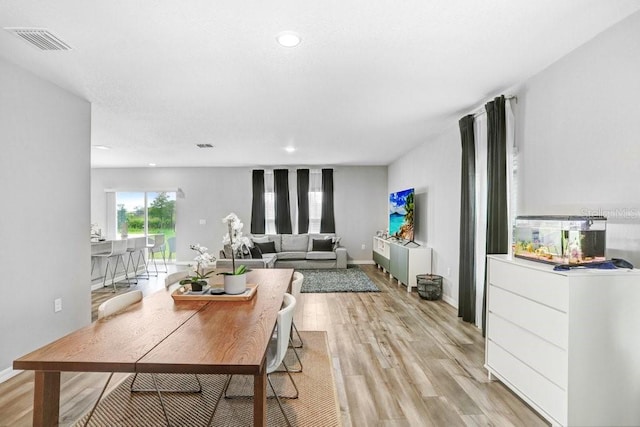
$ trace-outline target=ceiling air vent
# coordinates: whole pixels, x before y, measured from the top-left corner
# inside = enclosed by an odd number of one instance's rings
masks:
[[[71,50],[71,47],[46,29],[22,28],[6,28],[4,29],[12,33],[41,50]]]
[[[213,148],[215,147],[211,144],[196,144],[198,148]]]

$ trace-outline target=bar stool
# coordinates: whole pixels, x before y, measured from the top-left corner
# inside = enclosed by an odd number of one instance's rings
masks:
[[[106,252],[94,254],[91,256],[98,258],[106,259],[106,263],[103,281],[103,287],[106,287],[106,280],[109,270],[111,259],[112,257],[116,257],[115,265],[112,269],[111,276],[111,283],[113,287],[113,292],[116,292],[115,277],[119,261],[121,262],[124,268],[125,276],[129,286],[132,286],[128,275],[127,268],[124,262],[123,255],[127,253],[127,247],[128,243],[127,240],[111,240],[111,248],[110,252]]]
[[[164,274],[168,272],[164,250],[164,246],[165,238],[164,234],[154,234],[153,237],[153,242],[146,245],[149,253],[147,263],[147,274],[149,274],[148,266],[151,261],[153,261],[154,266],[157,277],[159,272],[155,258],[155,253],[160,252],[165,266]]]
[[[129,255],[127,263],[127,272],[129,269],[129,265],[133,263],[133,274],[135,283],[139,283],[137,281],[138,277],[144,279],[148,279],[148,273],[146,277],[141,277],[138,273],[138,269],[141,264],[140,262],[142,259],[142,265],[145,265],[145,272],[146,270],[146,262],[144,259],[144,250],[147,246],[145,237],[129,238],[128,240],[127,251]],[[134,263],[134,257],[137,252],[137,257]]]

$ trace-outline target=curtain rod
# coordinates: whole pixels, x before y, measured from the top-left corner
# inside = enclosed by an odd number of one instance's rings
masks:
[[[478,108],[469,114],[473,114],[474,118],[486,114],[486,110],[484,106],[483,104],[482,106]],[[508,95],[510,96],[505,96],[505,100],[510,100],[514,99],[517,105],[518,99],[516,95]]]

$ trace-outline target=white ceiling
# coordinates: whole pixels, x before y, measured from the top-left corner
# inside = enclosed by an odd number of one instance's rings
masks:
[[[0,0],[0,27],[46,28],[74,48],[70,51],[40,51],[7,31],[0,30],[0,56],[92,102],[92,145],[109,145],[111,151],[92,150],[92,167],[146,166],[151,162],[161,166],[380,165],[386,165],[416,145],[456,125],[458,119],[483,102],[531,76],[612,25],[640,9],[639,0],[322,0],[267,1],[255,0],[54,0]],[[303,40],[298,48],[282,48],[274,40],[282,30],[298,31]],[[213,143],[215,149],[197,149],[196,143]],[[290,154],[283,150],[289,144],[298,150]]]

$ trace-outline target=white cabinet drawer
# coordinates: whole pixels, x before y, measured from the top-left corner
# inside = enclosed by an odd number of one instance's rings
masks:
[[[552,272],[542,271],[489,258],[489,283],[496,286],[537,301],[564,312],[568,312],[568,280],[566,276],[556,274]]]
[[[491,341],[489,341],[487,349],[488,353],[488,365],[490,369],[500,377],[509,382],[509,386],[515,389],[516,392],[536,405],[562,425],[566,425],[567,415],[567,393],[524,364],[519,360]]]
[[[568,375],[567,360],[567,351],[556,346],[500,317],[493,313],[489,313],[487,330],[489,335],[489,339],[494,342],[517,358],[566,391]]]
[[[567,349],[568,339],[568,323],[567,314],[522,297],[492,285],[489,286],[489,313],[494,313],[503,318],[508,319],[513,323],[550,342],[563,349]]]

